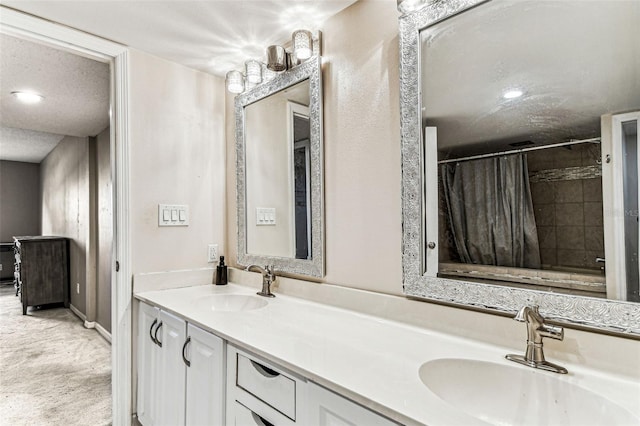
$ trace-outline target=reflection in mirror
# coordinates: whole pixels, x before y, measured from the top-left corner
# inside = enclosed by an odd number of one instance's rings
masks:
[[[307,61],[277,75],[272,79],[240,94],[235,98],[237,174],[238,264],[243,265],[272,265],[277,272],[316,277],[324,276],[323,185],[322,95],[321,58],[314,56]]]
[[[560,1],[448,0],[427,3],[421,10],[400,17],[403,244],[403,286],[408,296],[511,315],[525,305],[538,304],[546,318],[570,325],[636,337],[640,336],[640,309],[638,291],[637,130],[640,106],[640,3],[636,1]]]
[[[422,30],[423,125],[427,127],[424,144],[437,150],[425,167],[438,167],[437,181],[427,181],[427,191],[438,191],[438,202],[427,216],[438,217],[438,235],[427,237],[428,242],[437,237],[437,250],[437,276],[442,277],[595,297],[611,297],[619,283],[605,249],[606,229],[605,214],[616,214],[603,208],[603,191],[615,189],[603,187],[600,121],[603,115],[640,109],[640,32],[637,25],[640,14],[637,2],[515,2],[493,1]],[[626,288],[617,298],[638,301],[637,250],[628,245]],[[625,152],[633,161],[613,161],[604,167],[624,169],[637,158],[630,149]],[[625,195],[638,192],[637,184],[626,178]],[[637,212],[627,218],[637,222]],[[638,241],[637,227],[632,241]]]
[[[247,253],[258,255],[267,255],[300,259],[310,259],[310,236],[311,231],[309,193],[308,189],[310,165],[309,152],[309,79],[273,94],[245,107],[246,166],[247,238]]]

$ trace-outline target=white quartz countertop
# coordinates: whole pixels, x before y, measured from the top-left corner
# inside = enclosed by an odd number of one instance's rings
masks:
[[[255,310],[232,312],[216,312],[207,307],[207,296],[217,294],[255,294],[255,290],[244,286],[230,284],[226,286],[207,285],[145,292],[134,295],[140,300],[175,314],[241,347],[265,358],[403,424],[454,425],[482,425],[487,424],[449,405],[429,390],[419,378],[419,368],[425,362],[441,358],[462,358],[493,362],[516,368],[531,369],[505,360],[503,356],[513,350],[448,335],[300,299],[280,295],[268,300],[267,306]],[[609,398],[640,418],[640,385],[623,377],[605,374],[576,365],[563,363],[570,373],[557,377]]]

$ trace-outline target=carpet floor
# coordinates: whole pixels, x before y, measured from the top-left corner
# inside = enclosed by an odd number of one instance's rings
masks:
[[[111,425],[111,345],[94,330],[84,328],[82,321],[68,309],[60,307],[48,308],[28,308],[27,315],[22,315],[21,304],[12,285],[2,284],[0,288],[0,426],[35,425]]]

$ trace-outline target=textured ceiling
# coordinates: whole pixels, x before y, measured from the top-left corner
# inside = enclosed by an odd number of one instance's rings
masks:
[[[273,44],[283,44],[289,40],[293,30],[300,28],[318,30],[326,19],[355,2],[355,0],[213,0],[191,1],[182,0],[168,1],[49,1],[3,0],[4,5],[20,10],[97,35],[190,67],[221,76],[231,69],[240,69],[245,60],[252,58],[263,59],[266,46]]]
[[[75,55],[46,46],[0,34],[0,125],[2,129],[0,141],[0,159],[20,161],[16,158],[29,158],[31,162],[40,162],[49,151],[45,152],[44,147],[48,142],[51,150],[60,139],[60,135],[66,135],[83,137],[97,135],[109,125],[109,102],[110,74],[109,65]],[[45,99],[38,104],[30,105],[19,102],[9,93],[19,90],[30,90],[43,95]],[[34,146],[28,146],[32,135]],[[25,148],[23,153],[18,152],[19,147]],[[46,138],[43,133],[52,134]]]
[[[422,32],[422,54],[423,116],[425,124],[438,127],[438,148],[457,156],[512,148],[509,143],[529,140],[537,144],[557,143],[573,138],[579,139],[600,136],[600,115],[640,109],[640,1],[569,1],[539,2],[490,2],[435,25]],[[505,89],[516,87],[524,91],[523,97],[510,100],[501,98]]]

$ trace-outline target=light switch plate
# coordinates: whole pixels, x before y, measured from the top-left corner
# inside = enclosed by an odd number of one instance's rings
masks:
[[[189,226],[189,205],[176,205],[158,204],[158,226],[162,227],[169,226]]]
[[[276,209],[272,208],[258,207],[256,210],[256,225],[263,226],[276,226]]]

